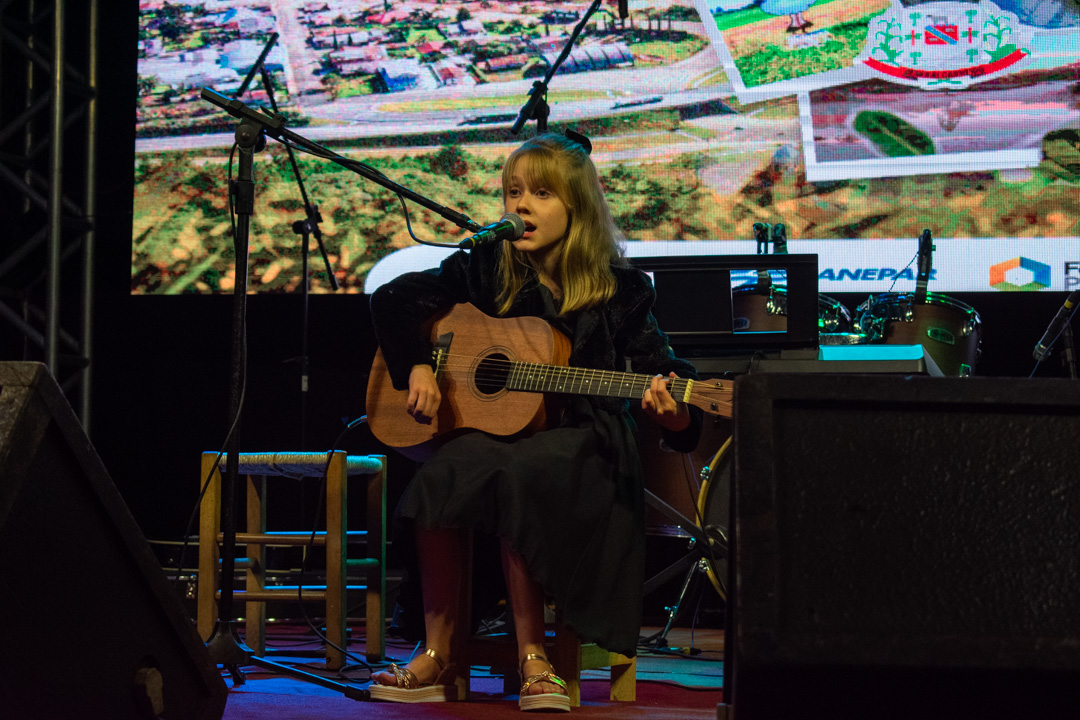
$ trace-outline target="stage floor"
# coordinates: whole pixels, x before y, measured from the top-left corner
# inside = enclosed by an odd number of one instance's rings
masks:
[[[606,670],[593,670],[582,673],[582,707],[572,709],[572,715],[592,718],[664,720],[711,720],[716,717],[716,704],[722,701],[722,681],[723,631],[716,629],[671,628],[664,649],[639,649],[637,669],[637,699],[632,702],[610,702]],[[502,677],[492,676],[487,668],[474,668],[469,702],[404,705],[350,700],[338,691],[253,666],[245,667],[246,681],[238,686],[227,673],[223,673],[230,690],[223,720],[306,720],[310,718],[363,718],[377,720],[395,720],[399,718],[461,718],[480,719],[513,716],[519,712],[516,695],[503,695]],[[321,659],[310,655],[319,647],[310,631],[297,625],[269,626],[267,659],[358,687],[366,687],[370,671],[359,664],[349,664],[340,672],[326,672]],[[390,660],[405,661],[414,650],[414,645],[388,638]],[[351,654],[363,659],[363,643],[354,641],[348,648]],[[642,628],[643,638],[657,633],[660,628]]]

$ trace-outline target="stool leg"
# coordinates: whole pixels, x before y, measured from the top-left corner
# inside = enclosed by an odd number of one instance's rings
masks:
[[[346,648],[346,554],[347,502],[346,453],[334,452],[327,475],[326,498],[326,624],[327,639],[341,648]],[[327,666],[332,669],[340,669],[345,663],[344,653],[328,645],[327,650]]]
[[[459,544],[461,579],[458,590],[457,615],[455,623],[457,638],[453,652],[457,657],[457,676],[455,680],[459,700],[469,700],[471,695],[471,670],[475,659],[469,656],[467,638],[471,635],[472,627],[471,619],[473,575],[473,530],[459,531],[457,540]]]
[[[576,707],[580,706],[580,680],[582,668],[582,650],[580,638],[566,627],[561,621],[557,620],[555,624],[555,641],[553,663],[557,673],[566,681],[571,706]]]
[[[613,663],[610,670],[611,674],[611,680],[609,696],[610,700],[632,702],[636,701],[636,657],[632,658],[613,654]]]
[[[201,503],[200,511],[198,576],[197,605],[197,630],[204,641],[209,639],[214,629],[218,614],[216,596],[218,586],[219,558],[219,547],[217,538],[220,531],[221,493],[221,470],[215,469]],[[217,454],[208,452],[202,454],[199,490],[209,474]]]
[[[246,525],[248,534],[266,534],[266,476],[249,476],[247,478],[246,509]],[[262,601],[246,601],[245,606],[245,643],[259,656],[265,656],[265,635],[266,603]],[[247,567],[245,575],[245,591],[262,591],[265,587],[266,546],[262,544],[248,543],[246,547]]]
[[[381,467],[380,471],[369,476],[367,491],[367,540],[366,549],[367,557],[377,561],[377,567],[368,567],[365,578],[366,594],[366,657],[368,661],[379,661],[385,656],[385,611],[384,600],[386,592],[386,499],[387,495],[386,482],[386,456],[380,456]]]

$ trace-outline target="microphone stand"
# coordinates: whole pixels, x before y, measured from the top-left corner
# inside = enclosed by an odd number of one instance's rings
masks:
[[[309,298],[310,292],[309,259],[310,237],[314,236],[327,273],[332,290],[337,291],[339,286],[327,255],[319,225],[322,219],[317,206],[313,206],[306,191],[299,166],[292,147],[286,143],[285,147],[295,181],[299,190],[304,208],[304,219],[292,223],[292,231],[301,237],[302,276],[303,280],[302,292],[301,354],[298,359],[301,373],[301,434],[300,449],[307,450],[309,367],[308,345],[309,335]],[[279,112],[275,97],[273,80],[265,65],[265,59],[279,35],[274,33],[267,42],[236,96],[237,100],[242,95],[256,71],[260,73],[262,85],[267,94],[270,105],[275,115]]]
[[[517,135],[528,121],[534,118],[537,122],[537,133],[547,133],[547,119],[550,113],[550,108],[546,100],[546,96],[550,81],[561,65],[568,56],[578,36],[590,18],[600,5],[602,0],[594,0],[579,23],[574,29],[569,39],[555,62],[550,66],[543,80],[535,81],[529,92],[529,97],[510,130],[511,135]]]
[[[227,668],[237,685],[242,684],[245,679],[239,665],[252,664],[335,690],[355,700],[369,700],[368,690],[340,683],[260,657],[238,637],[233,616],[233,599],[236,535],[235,514],[239,469],[239,443],[241,398],[246,357],[244,338],[246,327],[246,307],[250,221],[254,208],[254,154],[266,145],[262,125],[246,118],[238,124],[235,134],[239,157],[238,176],[230,190],[235,200],[237,223],[234,240],[235,256],[235,280],[233,296],[229,412],[236,422],[227,446],[226,470],[222,482],[221,530],[223,537],[220,586],[221,595],[218,605],[218,619],[206,646],[213,662]]]
[[[227,669],[237,685],[245,681],[239,665],[252,664],[335,690],[355,700],[369,700],[368,690],[340,683],[262,658],[240,640],[233,617],[236,529],[235,518],[238,481],[242,391],[244,383],[247,284],[249,251],[250,221],[254,211],[254,154],[265,146],[265,135],[299,146],[345,167],[427,208],[471,232],[479,232],[482,227],[463,214],[441,205],[390,180],[374,169],[349,160],[288,130],[280,113],[271,115],[253,110],[238,100],[233,100],[208,88],[202,88],[201,97],[223,109],[239,120],[235,135],[239,158],[237,178],[229,190],[235,201],[237,221],[234,239],[235,257],[230,370],[229,418],[236,422],[227,444],[226,468],[222,480],[221,532],[223,537],[218,618],[207,645],[211,661]]]
[[[410,189],[391,180],[375,169],[337,154],[325,147],[307,139],[285,127],[284,118],[279,114],[271,114],[253,109],[239,100],[231,99],[205,86],[200,93],[201,98],[217,106],[239,120],[249,120],[262,127],[265,134],[284,143],[290,143],[320,157],[335,163],[391,191],[428,209],[462,228],[474,233],[484,228],[464,214],[442,205]],[[442,244],[441,247],[454,248],[458,245]]]

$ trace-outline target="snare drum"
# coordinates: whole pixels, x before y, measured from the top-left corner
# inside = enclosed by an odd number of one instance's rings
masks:
[[[732,290],[732,305],[735,330],[752,332],[783,331],[787,330],[787,300],[786,287],[782,285],[773,285],[763,287],[755,283],[739,286]],[[836,299],[819,293],[818,302],[819,333],[850,333],[853,325],[850,311]]]
[[[925,303],[916,303],[914,294],[885,293],[868,297],[856,310],[855,328],[874,342],[889,344],[921,344],[933,359],[943,374],[947,376],[966,377],[971,375],[980,352],[981,320],[977,312],[970,306],[953,298],[937,293],[927,293]]]

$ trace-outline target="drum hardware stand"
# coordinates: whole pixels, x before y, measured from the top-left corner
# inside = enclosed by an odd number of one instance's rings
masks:
[[[676,652],[683,650],[680,648],[668,646],[667,636],[679,613],[685,600],[692,581],[696,574],[705,574],[708,569],[708,562],[706,558],[700,557],[700,553],[694,552],[692,562],[686,574],[678,596],[673,605],[663,607],[668,614],[668,619],[662,631],[649,640],[648,647],[655,649]],[[700,588],[700,584],[694,587],[696,591]],[[697,541],[691,541],[691,546],[695,545]],[[679,565],[684,561],[678,561],[675,565]]]
[[[649,490],[645,489],[645,500],[648,505],[666,516],[691,537],[688,553],[646,581],[643,587],[643,595],[649,594],[687,568],[683,583],[675,604],[664,608],[668,613],[668,619],[663,631],[649,640],[649,647],[667,650],[666,637],[681,608],[694,574],[707,572],[709,558],[727,558],[727,545],[726,538],[709,536],[694,522]],[[702,473],[708,473],[708,467],[704,467]]]

